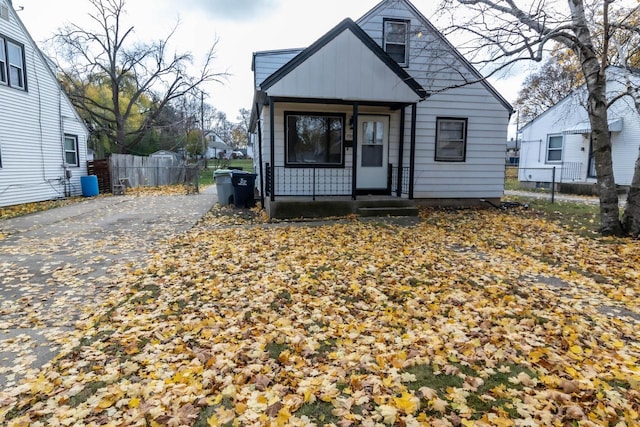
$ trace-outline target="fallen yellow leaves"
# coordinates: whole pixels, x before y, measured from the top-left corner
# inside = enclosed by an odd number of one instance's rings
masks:
[[[490,211],[424,211],[420,223],[349,219],[319,224],[254,224],[260,218],[220,217],[215,209],[192,231],[160,248],[145,268],[133,269],[120,284],[121,293],[96,312],[53,364],[15,389],[0,393],[0,420],[8,425],[221,425],[458,426],[597,425],[638,426],[640,405],[639,282],[635,280],[640,251],[634,243],[584,239],[544,221]]]

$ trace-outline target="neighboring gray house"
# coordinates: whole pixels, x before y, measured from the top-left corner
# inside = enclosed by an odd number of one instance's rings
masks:
[[[586,108],[587,88],[583,85],[552,107],[521,128],[521,147],[518,179],[533,186],[548,186],[552,181],[555,168],[555,182],[563,184],[595,184],[597,180],[591,138],[591,129]],[[640,116],[631,97],[621,97],[608,109],[608,118],[611,141],[614,176],[617,185],[630,186],[640,146]],[[626,90],[627,84],[636,87],[640,86],[640,75],[630,74],[621,68],[611,67],[607,69],[607,95],[609,99],[615,99]],[[587,192],[574,186],[569,190]]]
[[[0,0],[0,111],[0,207],[82,194],[80,177],[87,174],[86,164],[88,131],[72,105],[60,87],[48,61],[38,48],[14,10],[10,0]]]
[[[346,196],[355,201],[363,196],[412,200],[433,204],[462,205],[476,203],[481,199],[500,199],[503,195],[507,130],[512,108],[408,0],[384,0],[357,21],[345,19],[306,49],[274,50],[254,53],[252,67],[254,74],[255,93],[251,124],[255,169],[258,173],[257,185],[270,215],[279,216],[277,204],[293,198],[309,201],[304,214],[313,214],[313,204],[319,196]],[[456,88],[465,81],[477,82]]]

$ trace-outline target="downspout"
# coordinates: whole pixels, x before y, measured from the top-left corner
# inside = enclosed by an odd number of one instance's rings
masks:
[[[275,120],[274,107],[274,101],[272,97],[269,97],[269,106],[270,128],[270,155],[271,169],[270,192],[270,201],[274,202],[275,198],[275,128],[274,124]]]
[[[259,163],[260,185],[260,194],[261,206],[263,210],[265,207],[265,199],[264,195],[265,189],[264,173],[263,166],[263,149],[262,142],[263,144],[262,133],[262,128],[261,124],[259,104],[256,102],[257,123],[258,135],[258,147]]]
[[[352,170],[352,199],[356,201],[357,195],[357,161],[358,121],[358,117],[359,105],[357,102],[353,104],[353,139]]]
[[[404,146],[405,122],[406,107],[402,106],[400,113],[400,124],[399,147],[399,156],[398,165],[397,182],[397,186],[396,193],[397,197],[401,197],[402,193],[402,175],[404,150]]]
[[[416,126],[417,108],[417,104],[413,102],[412,106],[411,117],[411,125],[410,148],[410,166],[409,189],[409,198],[411,201],[414,197],[414,182],[415,174],[416,140]]]

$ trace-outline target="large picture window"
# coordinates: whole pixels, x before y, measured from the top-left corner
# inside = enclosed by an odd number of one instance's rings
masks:
[[[384,19],[384,49],[400,66],[408,66],[409,64],[408,54],[409,50],[409,21],[400,20]]]
[[[18,43],[12,41],[0,35],[0,83],[9,85],[11,87],[19,89],[26,90],[26,85],[24,51],[24,46]]]
[[[547,141],[547,152],[546,161],[550,163],[558,162],[562,162],[563,140],[563,135],[549,135]]]
[[[340,166],[344,164],[343,148],[345,115],[340,114],[308,113],[289,112],[285,114],[286,138],[286,166]]]
[[[78,145],[78,139],[76,135],[65,134],[64,139],[64,147],[65,161],[67,165],[72,166],[79,166]]]
[[[436,121],[436,136],[435,161],[465,162],[466,153],[467,119],[451,118],[438,118]]]

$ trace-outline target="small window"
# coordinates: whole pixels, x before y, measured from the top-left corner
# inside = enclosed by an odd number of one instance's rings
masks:
[[[9,85],[16,88],[25,89],[24,57],[24,51],[22,45],[19,45],[10,41],[6,41],[9,70],[8,74],[9,76]]]
[[[383,165],[384,149],[383,141],[384,137],[384,127],[382,122],[378,121],[364,121],[362,130],[363,134],[361,167],[380,167]]]
[[[409,21],[385,19],[384,22],[384,43],[383,47],[385,51],[392,58],[400,65],[405,67],[409,65],[408,55],[409,27]]]
[[[436,138],[435,161],[465,162],[466,151],[467,119],[445,118],[438,118],[436,122]]]
[[[78,145],[78,140],[77,136],[65,134],[64,139],[64,149],[65,161],[67,165],[72,166],[79,166]]]
[[[285,113],[286,141],[286,166],[342,166],[344,162],[343,154],[344,128],[344,115],[336,114],[310,113]]]
[[[547,143],[547,154],[546,161],[551,163],[552,162],[562,162],[563,142],[563,135],[549,135]]]
[[[0,83],[6,84],[7,82],[6,59],[6,50],[5,43],[4,39],[0,38]]]
[[[3,166],[2,163],[2,147],[0,143],[0,168],[1,170]]]

